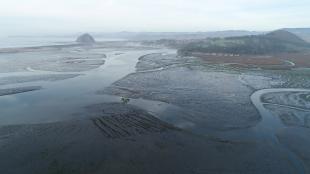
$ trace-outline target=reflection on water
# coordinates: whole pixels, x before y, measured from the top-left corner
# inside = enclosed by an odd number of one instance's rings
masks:
[[[154,51],[146,50],[140,51],[128,51],[124,54],[115,54],[113,51],[107,54],[106,64],[96,69],[91,70],[82,75],[75,78],[54,82],[30,82],[26,84],[41,86],[44,88],[39,91],[25,93],[14,95],[0,97],[0,106],[1,110],[0,113],[1,125],[50,122],[65,120],[75,118],[74,112],[75,114],[84,107],[88,105],[100,102],[118,102],[120,101],[119,97],[101,95],[97,95],[96,92],[108,86],[114,82],[130,73],[135,71],[135,66],[139,57]]]

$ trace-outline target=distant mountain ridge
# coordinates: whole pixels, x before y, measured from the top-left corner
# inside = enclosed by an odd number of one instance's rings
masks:
[[[104,33],[93,33],[93,35],[97,37],[116,38],[121,38],[131,40],[151,40],[170,39],[180,40],[189,39],[201,39],[219,37],[227,37],[240,36],[244,36],[262,34],[263,32],[252,31],[242,30],[223,30],[225,31],[220,31],[200,32],[124,32]]]

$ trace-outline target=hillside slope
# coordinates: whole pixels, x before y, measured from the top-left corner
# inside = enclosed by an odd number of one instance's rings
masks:
[[[209,53],[217,53],[240,54],[249,54],[260,55],[280,53],[293,53],[306,51],[310,49],[310,44],[300,38],[292,33],[284,30],[278,30],[262,35],[258,35],[237,37],[217,38],[204,40],[190,43],[182,47],[179,51],[180,54],[187,55],[194,52]]]
[[[310,28],[284,28],[286,29],[282,29],[288,31],[298,36],[308,42],[310,42]]]

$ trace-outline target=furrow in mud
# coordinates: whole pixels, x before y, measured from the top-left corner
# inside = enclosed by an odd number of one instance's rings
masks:
[[[169,125],[154,118],[148,118],[138,115],[140,114],[135,113],[131,113],[129,114],[122,114],[110,116],[106,116],[92,119],[94,125],[102,132],[105,137],[110,138],[121,138],[139,135],[150,133],[153,133],[165,131],[172,128],[173,127]]]

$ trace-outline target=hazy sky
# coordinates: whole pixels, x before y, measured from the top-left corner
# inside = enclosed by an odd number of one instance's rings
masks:
[[[310,27],[310,0],[1,0],[0,5],[0,33],[5,34],[48,33],[77,32],[124,31],[207,31],[233,29],[262,30],[270,30],[285,27]]]

